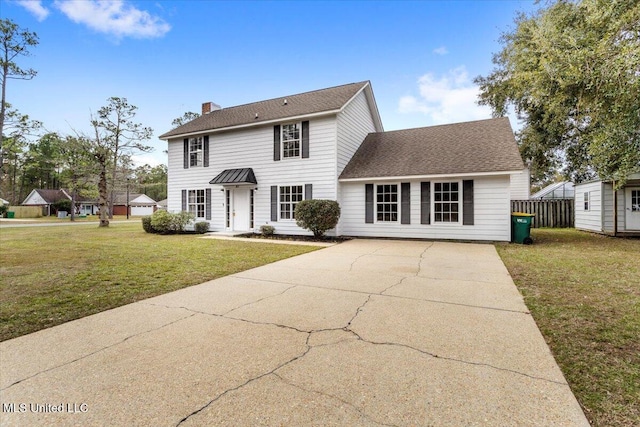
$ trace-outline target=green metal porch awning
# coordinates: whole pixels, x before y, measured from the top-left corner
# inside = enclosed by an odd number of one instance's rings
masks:
[[[210,181],[210,184],[226,185],[237,184],[258,184],[254,174],[252,168],[243,168],[241,169],[228,169],[223,171]]]

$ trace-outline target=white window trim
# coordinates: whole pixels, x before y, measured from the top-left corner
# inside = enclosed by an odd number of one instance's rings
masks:
[[[464,196],[463,191],[463,180],[444,180],[442,181],[432,181],[430,191],[430,207],[431,213],[430,211],[431,219],[430,217],[431,226],[443,226],[447,227],[454,226],[458,226],[462,225],[463,219],[463,200]],[[436,184],[442,184],[445,183],[458,183],[458,222],[452,222],[436,221],[435,202],[436,204],[435,195],[435,188]]]
[[[586,211],[590,211],[591,205],[591,199],[590,192],[588,191],[583,193],[583,202],[582,200],[583,206],[583,210]]]
[[[295,122],[285,123],[280,126],[280,160],[301,159],[302,157],[302,140],[303,136],[302,123],[300,120],[299,122]],[[299,134],[298,143],[299,145],[298,156],[285,156],[285,151],[284,128],[289,125],[297,125],[299,130]]]
[[[191,189],[187,191],[187,212],[191,212],[190,207],[195,205],[195,212],[194,214],[196,219],[206,219],[206,209],[207,205],[206,200],[206,189]],[[197,201],[198,194],[197,196],[197,191],[202,191],[203,199],[202,203],[197,202],[193,203],[190,202],[190,192],[196,192],[195,196]],[[201,204],[203,205],[203,212],[202,210],[203,216],[197,216],[197,205]]]
[[[387,225],[396,224],[400,224],[401,214],[401,182],[385,182],[380,184],[374,183],[373,201],[374,205],[373,216],[374,214],[374,223],[377,224],[389,224]],[[396,185],[397,200],[396,203],[398,208],[397,211],[397,217],[395,221],[391,220],[387,221],[383,220],[378,220],[378,211],[377,192],[378,186],[382,185]]]
[[[198,167],[204,167],[204,139],[201,135],[200,137],[190,137],[188,140],[189,148],[188,152],[189,158],[189,168]],[[192,141],[196,140],[197,143],[198,139],[202,148],[199,150],[192,150]],[[194,165],[191,164],[191,157],[192,153],[198,153],[196,164]]]
[[[294,222],[296,221],[293,215],[295,207],[292,209],[292,213],[291,218],[282,218],[282,214],[280,198],[281,194],[281,188],[286,187],[302,187],[302,197],[301,201],[305,200],[306,195],[305,192],[306,186],[303,184],[286,184],[284,185],[278,185],[278,221],[290,222]],[[287,203],[291,204],[291,201]]]

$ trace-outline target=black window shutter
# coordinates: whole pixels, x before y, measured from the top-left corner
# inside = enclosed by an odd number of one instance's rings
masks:
[[[309,121],[303,121],[302,124],[302,158],[309,158]]]
[[[182,190],[182,211],[187,211],[187,190]]]
[[[474,225],[474,180],[463,180],[463,225]]]
[[[410,224],[410,183],[401,183],[401,224]]]
[[[212,196],[210,187],[209,188],[205,190],[205,219],[207,220],[211,220],[212,216],[211,211],[211,196]]]
[[[203,155],[204,157],[203,162],[203,166],[208,168],[209,164],[209,137],[207,134],[203,139]]]
[[[374,218],[373,209],[374,201],[373,184],[365,184],[365,223],[374,223]]]
[[[307,200],[311,200],[312,198],[312,184],[305,184],[305,190],[304,199]]]
[[[274,128],[274,161],[279,161],[280,159],[280,137],[281,139],[280,130],[280,125],[275,125]]]
[[[421,224],[430,224],[430,182],[421,182]]]
[[[277,221],[278,215],[278,187],[276,186],[271,186],[271,221]]]
[[[189,142],[188,138],[184,138],[184,148],[183,165],[185,169],[188,169],[190,164],[189,153]]]

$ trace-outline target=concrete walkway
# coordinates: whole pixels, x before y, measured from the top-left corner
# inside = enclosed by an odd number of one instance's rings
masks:
[[[355,240],[105,312],[0,344],[2,425],[245,426],[264,425],[287,426],[527,426],[588,426],[587,421],[499,257],[492,245],[376,240]]]

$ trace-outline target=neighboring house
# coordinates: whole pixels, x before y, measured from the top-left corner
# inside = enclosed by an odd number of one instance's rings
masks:
[[[52,204],[60,200],[65,199],[71,200],[71,198],[67,192],[63,190],[43,189],[33,189],[21,204],[25,206],[38,206],[43,208],[43,215],[49,216],[56,210],[52,208]]]
[[[575,228],[610,235],[640,235],[640,173],[636,173],[629,176],[625,186],[616,192],[613,191],[613,182],[599,180],[575,184]]]
[[[157,202],[157,210],[167,210],[167,199],[163,199],[163,200]]]
[[[528,194],[528,174],[524,168],[508,119],[504,118],[389,132],[384,132],[370,82],[360,82],[228,108],[221,108],[212,103],[204,103],[202,116],[159,137],[168,141],[168,210],[174,212],[183,210],[193,212],[198,220],[209,221],[211,231],[258,231],[261,225],[272,225],[279,234],[310,234],[295,224],[294,212],[297,202],[306,199],[335,199],[341,204],[341,217],[337,227],[329,234],[355,236],[435,238],[473,240],[510,240],[510,200],[516,195]]]
[[[545,187],[531,196],[531,199],[540,199],[544,200],[555,199],[573,199],[575,194],[574,185],[572,182],[566,181],[561,182],[553,183]]]
[[[65,199],[71,200],[72,199],[68,191],[62,189],[58,190],[42,189],[33,189],[21,204],[27,206],[39,206],[43,208],[43,215],[50,216],[54,210],[51,205],[60,200]],[[76,201],[76,209],[78,214],[85,215],[91,215],[97,213],[97,207],[94,200],[90,200],[80,197]]]
[[[129,215],[134,216],[144,216],[153,214],[157,208],[157,202],[144,194],[130,193],[128,197]],[[127,193],[115,193],[113,211],[114,215],[127,215]]]
[[[7,206],[10,205],[9,201],[6,200],[2,198],[0,198],[0,206],[7,205]]]

